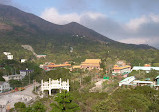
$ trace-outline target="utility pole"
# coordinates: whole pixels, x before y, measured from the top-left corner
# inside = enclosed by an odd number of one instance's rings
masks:
[[[30,83],[30,72],[29,74],[29,85]]]
[[[139,70],[139,77],[140,75],[140,69]],[[139,66],[140,68],[140,63],[139,62]]]

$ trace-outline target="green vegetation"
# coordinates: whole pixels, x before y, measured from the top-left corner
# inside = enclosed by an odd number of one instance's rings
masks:
[[[45,106],[40,102],[36,102],[31,106],[26,107],[26,105],[22,102],[17,102],[19,103],[15,103],[14,106],[15,106],[14,109],[9,110],[12,112],[46,112]]]
[[[135,76],[137,79],[142,80],[146,80],[144,79],[149,78],[153,81],[159,74],[159,72],[155,70],[152,70],[148,73],[144,72],[146,71],[139,70],[137,71],[133,71],[128,75],[131,76]]]
[[[156,112],[159,111],[159,102],[158,98],[159,92],[147,86],[143,87],[137,87],[134,89],[121,89],[121,88],[116,91],[110,96],[106,99],[102,99],[104,100],[100,102],[94,107],[94,112],[111,112],[109,111],[118,112],[125,112],[129,111],[144,112],[152,111]]]
[[[79,106],[75,103],[73,102],[73,98],[69,92],[65,91],[61,92],[63,93],[58,93],[55,98],[55,100],[56,102],[51,104],[52,109],[51,112],[74,112],[78,110],[79,110]]]

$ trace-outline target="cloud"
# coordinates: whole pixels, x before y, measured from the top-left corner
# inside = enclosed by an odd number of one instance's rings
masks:
[[[119,11],[124,12],[130,14],[130,11],[133,16],[134,12],[136,15],[136,13],[141,14],[146,14],[154,12],[159,12],[158,8],[159,0],[101,0],[101,5],[104,7],[108,7],[110,9]]]
[[[47,9],[43,12],[42,12],[41,16],[42,18],[47,20],[51,22],[53,22],[57,24],[62,24],[60,25],[65,24],[66,24],[73,21],[79,22],[80,20],[80,15],[76,14],[77,13],[65,14],[59,14],[59,12],[54,8],[50,8],[48,9]]]
[[[78,14],[79,13],[75,13],[61,14],[57,9],[53,8],[49,8],[42,12],[41,17],[46,20],[50,21],[50,22],[62,25],[65,24],[72,22],[77,22],[100,33],[112,39],[122,42],[126,43],[143,44],[157,45],[158,42],[159,44],[159,15],[154,14],[144,15],[141,16],[137,18],[134,18],[129,21],[125,23],[123,23],[116,21],[113,19],[109,17],[108,17],[102,13],[94,12],[85,12]]]
[[[0,0],[0,4],[3,4],[8,5],[12,4],[12,0]]]
[[[102,17],[104,17],[106,16],[101,13],[90,12],[86,12],[81,14],[74,13],[64,14],[60,14],[57,9],[53,8],[48,8],[47,10],[46,8],[44,12],[42,12],[41,17],[46,20],[54,23],[62,25],[65,24],[72,22],[76,22],[81,23],[81,21],[88,18],[92,20],[95,20]]]

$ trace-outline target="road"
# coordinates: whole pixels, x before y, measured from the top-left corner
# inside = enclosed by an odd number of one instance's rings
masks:
[[[34,88],[34,87],[33,83],[32,85],[30,85],[24,88],[26,89],[22,91],[18,91],[16,92],[3,95],[0,96],[0,106],[2,106],[3,108],[0,107],[0,112],[6,112],[6,108],[13,108],[15,103],[18,102],[23,102],[28,103],[34,100],[36,100],[34,99],[38,96],[32,93],[32,92]]]

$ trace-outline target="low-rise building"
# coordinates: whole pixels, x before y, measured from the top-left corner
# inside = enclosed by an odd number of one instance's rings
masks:
[[[7,56],[7,55],[11,55],[11,53],[9,52],[3,52],[3,54]]]
[[[31,74],[33,71],[34,70],[30,70],[26,69],[27,70],[20,70],[20,74],[23,78],[27,75]]]
[[[119,86],[126,85],[133,85],[133,81],[135,80],[135,77],[133,76],[129,77],[128,77],[119,82]]]
[[[117,74],[130,73],[131,71],[131,66],[127,65],[124,66],[114,65],[113,70],[112,74],[113,72],[113,74]]]
[[[33,72],[33,70],[29,70],[28,69],[24,70],[20,70],[20,74],[10,75],[6,75],[2,76],[5,80],[7,82],[10,80],[16,80],[20,81],[21,80],[27,75]]]
[[[7,55],[7,59],[9,60],[13,60],[13,55]]]
[[[128,77],[119,82],[119,86],[125,85],[130,86],[144,86],[146,85],[151,86],[155,84],[151,81],[146,81],[134,80],[137,79],[133,76],[129,77]]]
[[[7,82],[10,80],[18,80],[19,81],[23,79],[23,76],[19,74],[15,74],[17,75],[6,75],[2,77],[5,79],[6,83]]]
[[[47,71],[52,70],[54,68],[62,68],[71,67],[71,64],[67,63],[69,62],[66,62],[62,64],[57,64],[48,62],[44,64],[40,64],[40,66],[39,67]]]
[[[66,62],[62,64],[49,63],[51,64],[47,65],[48,68],[52,69],[52,68],[65,67],[70,67],[72,65],[67,62]]]
[[[26,59],[21,59],[20,62],[22,63],[24,63],[28,60]]]
[[[142,70],[147,72],[145,73],[149,73],[152,69],[153,70],[159,71],[159,67],[151,67],[139,66],[135,66],[132,68],[132,72],[134,69],[135,71]]]
[[[81,66],[81,69],[88,69],[89,70],[96,69],[100,70],[100,67],[101,59],[87,59],[83,62],[82,62],[80,66]]]
[[[134,84],[138,86],[147,86],[145,85],[152,86],[153,84],[153,82],[151,81],[144,81],[136,80],[132,82],[134,83]]]
[[[7,91],[11,89],[10,84],[6,82],[0,81],[0,93]]]

